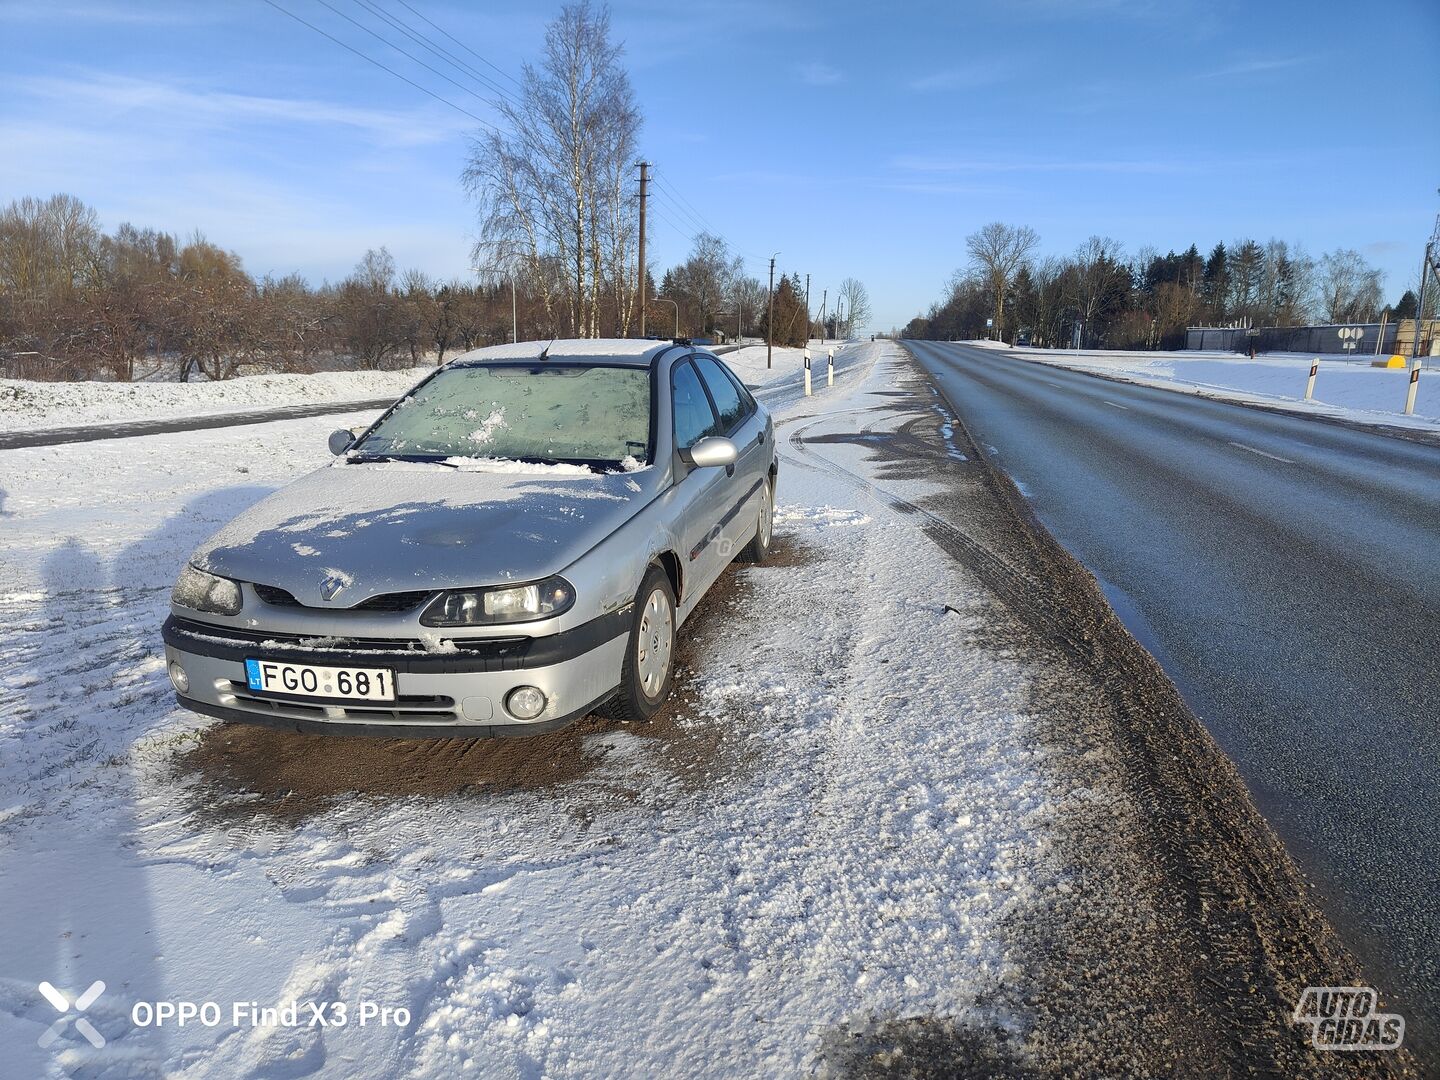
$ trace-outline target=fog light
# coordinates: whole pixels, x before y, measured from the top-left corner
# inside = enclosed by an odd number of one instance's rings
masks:
[[[184,693],[188,691],[189,685],[189,679],[188,675],[178,662],[171,662],[168,669],[169,676],[173,686],[177,692]]]
[[[507,710],[518,719],[526,721],[532,720],[541,715],[547,704],[546,696],[537,688],[526,686],[510,691],[505,700]]]

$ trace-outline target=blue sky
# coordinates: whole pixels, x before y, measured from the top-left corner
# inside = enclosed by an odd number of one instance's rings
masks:
[[[1112,236],[1132,250],[1275,236],[1302,243],[1311,253],[1353,246],[1385,270],[1391,300],[1414,278],[1440,199],[1440,74],[1434,68],[1440,6],[1429,0],[1353,4],[1207,0],[995,0],[972,4],[700,2],[613,4],[613,16],[646,121],[642,144],[659,177],[651,265],[678,262],[701,224],[727,237],[758,277],[775,250],[782,270],[811,274],[813,296],[852,275],[869,285],[879,329],[902,324],[936,297],[963,257],[964,235],[992,219],[1032,225],[1045,252],[1066,253],[1091,233]],[[171,3],[160,0],[0,0],[0,201],[67,190],[96,206],[107,229],[125,220],[186,234],[196,229],[241,255],[252,274],[301,272],[315,280],[344,276],[367,247],[387,245],[400,263],[444,277],[466,275],[475,214],[458,183],[474,121],[369,65],[258,0]],[[509,74],[538,55],[544,25],[559,5],[410,0],[411,5]],[[484,103],[394,53],[315,0],[276,2],[485,118]],[[335,9],[378,26],[353,0],[329,0]],[[415,22],[398,0],[369,0]]]

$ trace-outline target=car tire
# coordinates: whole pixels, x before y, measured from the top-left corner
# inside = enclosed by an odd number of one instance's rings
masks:
[[[767,475],[763,482],[761,493],[760,507],[755,534],[741,553],[741,558],[746,562],[754,564],[762,564],[766,562],[770,553],[773,535],[774,496],[772,476]]]
[[[622,664],[620,688],[602,711],[610,718],[630,722],[648,721],[662,706],[669,695],[673,681],[676,632],[676,602],[672,585],[663,568],[652,564],[647,571],[635,598],[631,627]]]

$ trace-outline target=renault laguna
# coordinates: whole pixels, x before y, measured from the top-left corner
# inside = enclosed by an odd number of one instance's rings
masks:
[[[649,719],[671,692],[676,632],[736,554],[760,563],[770,550],[777,467],[771,418],[720,359],[687,343],[585,340],[500,346],[469,352],[432,373],[358,435],[338,430],[329,441],[336,459],[253,505],[201,546],[180,573],[163,630],[169,673],[181,706],[209,716],[309,732],[427,737],[525,734],[554,730],[597,709],[624,721]]]

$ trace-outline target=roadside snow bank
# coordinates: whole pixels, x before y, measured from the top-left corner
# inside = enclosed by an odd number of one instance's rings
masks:
[[[357,402],[399,396],[433,369],[426,367],[387,371],[345,371],[299,375],[279,374],[248,376],[221,382],[164,383],[54,382],[0,379],[0,427],[12,431],[141,420],[221,414],[234,411],[331,402]]]
[[[791,347],[774,347],[773,352],[773,365],[767,368],[767,348],[763,345],[745,347],[722,355],[721,359],[749,388],[763,387],[774,381],[793,375],[803,367],[803,349]],[[811,343],[812,371],[816,376],[823,377],[827,350],[833,348],[838,355],[844,342],[828,341],[822,344],[817,341]]]
[[[1428,384],[1440,375],[1422,372],[1414,416],[1403,415],[1409,374],[1406,370],[1373,368],[1366,364],[1337,360],[1320,360],[1313,401],[1303,400],[1312,357],[1304,354],[1267,354],[1252,360],[1230,353],[1163,353],[1087,351],[1075,352],[1016,348],[1008,351],[1018,358],[1121,378],[1139,384],[1281,408],[1297,412],[1343,418],[1364,423],[1440,431],[1440,388]]]

